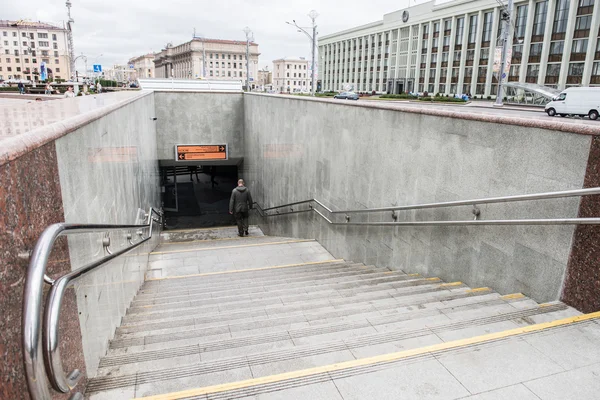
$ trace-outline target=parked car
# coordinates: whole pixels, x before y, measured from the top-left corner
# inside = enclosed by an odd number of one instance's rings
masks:
[[[600,115],[600,88],[592,87],[572,87],[563,91],[544,107],[546,112],[549,116],[556,116],[557,114],[563,117],[570,115],[576,115],[581,117],[588,116],[592,120],[597,120]]]
[[[357,100],[359,99],[359,95],[353,92],[343,92],[339,94],[334,96],[334,99],[342,99],[353,100]]]

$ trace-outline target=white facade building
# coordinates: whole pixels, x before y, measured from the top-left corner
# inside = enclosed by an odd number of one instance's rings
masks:
[[[131,77],[135,80],[135,79],[155,78],[155,68],[154,63],[155,53],[150,53],[144,55],[132,58],[128,62],[128,67],[133,66],[133,70],[135,71]]]
[[[44,62],[49,72],[49,78],[54,80],[59,79],[67,80],[71,78],[67,34],[67,30],[47,23],[26,21],[22,20],[16,21],[0,20],[0,80],[17,79],[36,81],[40,79],[40,66]]]
[[[155,56],[154,62],[155,66],[155,73],[157,78],[173,78],[195,79],[200,78],[234,80],[243,80],[245,86],[246,74],[246,42],[225,40],[195,38],[190,41],[176,46],[169,45]],[[259,52],[257,43],[250,42],[250,61],[249,65],[250,75],[250,86],[255,88],[258,77],[258,62]]]
[[[273,86],[275,90],[282,92],[305,92],[310,91],[311,85],[311,81],[308,62],[304,57],[286,57],[284,58],[273,61]]]
[[[346,84],[353,85],[356,91],[371,91],[395,93],[415,91],[446,94],[467,93],[474,95],[494,95],[497,90],[497,74],[493,72],[495,49],[501,37],[503,3],[507,0],[455,0],[438,4],[433,1],[384,15],[383,20],[319,38],[320,77],[323,90],[342,90]],[[509,36],[513,54],[507,81],[544,85],[562,89],[569,86],[588,85],[600,85],[600,6],[593,0],[515,0]]]

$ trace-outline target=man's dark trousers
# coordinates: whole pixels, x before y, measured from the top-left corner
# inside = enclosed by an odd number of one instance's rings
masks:
[[[239,235],[241,236],[242,235],[246,232],[248,232],[249,226],[248,224],[249,212],[247,211],[243,212],[235,212],[234,215],[237,223]]]

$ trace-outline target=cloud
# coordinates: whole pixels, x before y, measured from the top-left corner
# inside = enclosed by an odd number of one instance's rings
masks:
[[[315,0],[294,1],[266,0],[224,0],[220,1],[192,0],[125,0],[72,0],[72,10],[74,21],[74,45],[76,54],[86,54],[90,63],[96,58],[106,68],[114,64],[124,64],[129,58],[153,51],[160,51],[168,41],[177,44],[190,40],[195,28],[198,35],[213,38],[235,40],[246,40],[243,30],[246,25],[251,28],[261,53],[258,66],[272,68],[272,61],[285,56],[302,56],[310,59],[311,46],[306,36],[284,22],[294,20],[301,26],[309,27],[311,22],[307,14],[313,8],[321,14],[317,17],[318,31],[321,36],[382,19],[384,14],[415,4],[414,0],[401,0],[397,2],[386,0],[346,0],[342,2],[338,0],[319,1]],[[28,0],[25,8],[21,2],[12,0],[3,5],[3,18],[39,20],[60,25],[67,19],[65,3],[42,0]]]

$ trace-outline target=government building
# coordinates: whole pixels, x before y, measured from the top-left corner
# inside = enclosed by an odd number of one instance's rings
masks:
[[[319,43],[320,80],[323,90],[353,90],[361,92],[397,93],[414,91],[446,94],[469,93],[473,95],[495,96],[497,89],[498,75],[494,71],[495,47],[501,44],[502,17],[507,0],[455,0],[443,3],[432,1],[383,15],[383,20],[322,37]],[[542,85],[562,89],[571,86],[600,86],[600,48],[599,33],[600,11],[593,0],[515,0],[508,37],[512,53],[507,81]]]
[[[228,80],[246,80],[246,41],[234,41],[228,40],[195,38],[190,41],[176,46],[169,44],[160,52],[154,55],[154,70],[156,78],[167,78],[196,79],[200,78]],[[249,67],[251,87],[253,81],[255,86],[258,79],[258,62],[259,52],[257,43],[250,42],[250,63]]]

